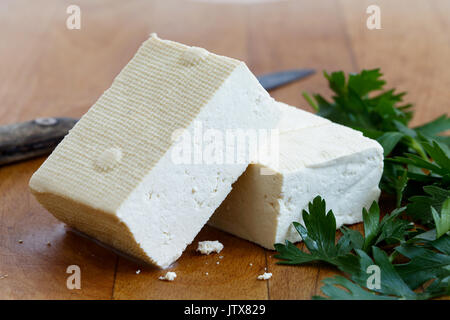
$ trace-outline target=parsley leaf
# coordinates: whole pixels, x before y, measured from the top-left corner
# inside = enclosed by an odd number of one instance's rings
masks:
[[[332,211],[326,211],[326,202],[318,196],[308,205],[309,211],[303,210],[304,227],[301,223],[293,223],[302,238],[309,253],[301,250],[288,240],[283,244],[274,244],[278,254],[274,257],[282,260],[277,264],[298,265],[315,261],[321,261],[333,265],[351,277],[347,279],[340,276],[324,280],[325,285],[320,289],[328,298],[335,299],[426,299],[448,293],[448,277],[450,280],[450,236],[446,235],[436,238],[437,234],[435,230],[430,232],[419,232],[417,236],[411,237],[413,224],[399,217],[406,208],[395,209],[391,214],[385,215],[380,221],[380,211],[378,205],[375,201],[368,210],[363,209],[363,217],[365,238],[360,232],[344,227],[341,230],[343,234],[336,243],[336,221]],[[391,258],[378,246],[382,243],[399,243],[394,252],[411,260],[407,263],[399,264],[393,264]],[[378,267],[380,271],[380,287],[368,289],[369,267]],[[414,292],[418,287],[430,280],[434,280],[430,286],[421,292]],[[368,255],[372,253],[373,259]]]
[[[428,159],[424,159],[414,154],[407,153],[402,157],[396,157],[390,160],[390,161],[409,165],[417,168],[429,170],[432,175],[439,176],[443,178],[450,178],[450,151],[447,146],[436,141],[432,141],[431,143],[425,142],[421,144],[428,154],[432,160]]]
[[[432,298],[450,293],[450,257],[446,254],[439,253],[423,248],[408,246],[399,246],[397,251],[411,259],[407,264],[392,264],[384,251],[377,247],[372,248],[374,260],[373,260],[363,251],[357,249],[358,261],[341,265],[339,269],[350,275],[351,279],[338,276],[322,280],[325,285],[320,290],[330,299],[351,299],[374,300],[409,299],[419,300]],[[370,280],[371,273],[369,267],[377,266],[380,271],[379,287],[374,287]],[[436,279],[422,291],[413,291],[431,279]],[[324,299],[316,295],[315,299]]]
[[[363,207],[363,216],[365,236],[364,245],[362,249],[367,252],[373,245],[377,245],[383,241],[391,244],[404,241],[405,237],[408,233],[407,231],[413,227],[413,224],[405,220],[397,219],[397,218],[406,208],[395,209],[391,214],[387,215],[380,221],[380,211],[377,203],[375,201],[368,211]]]
[[[314,261],[322,261],[340,267],[346,264],[348,260],[354,262],[349,254],[353,251],[360,250],[367,252],[371,250],[373,245],[377,245],[383,242],[391,244],[403,242],[409,234],[408,230],[412,228],[413,224],[405,220],[396,218],[406,209],[403,208],[395,210],[389,215],[380,220],[380,210],[378,204],[374,201],[369,210],[363,209],[363,216],[365,237],[359,232],[345,227],[341,228],[342,235],[336,243],[336,221],[332,211],[326,211],[326,203],[319,195],[308,204],[309,212],[304,209],[302,213],[305,226],[297,222],[292,222],[295,228],[301,237],[309,253],[304,252],[298,248],[290,241],[286,240],[285,244],[274,244],[275,248],[279,253],[274,257],[282,260],[279,264],[297,265],[307,263]]]
[[[426,289],[421,292],[416,292],[410,289],[402,277],[390,263],[383,251],[380,250],[375,263],[381,267],[380,289],[375,289],[371,290],[366,287],[367,284],[360,281],[353,281],[341,276],[336,276],[332,278],[327,278],[321,281],[325,284],[321,288],[322,293],[329,299],[346,300],[391,300],[402,299],[423,300],[450,294],[450,277],[439,278],[432,282]],[[325,297],[319,296],[313,296],[313,299],[325,299]]]
[[[442,206],[441,214],[440,217],[438,213],[433,207],[431,208],[433,217],[436,227],[437,238],[438,238],[450,231],[450,197],[445,200]]]
[[[325,286],[320,290],[331,299],[344,299],[348,296],[348,292],[355,292],[359,295],[358,299],[368,299],[372,300],[385,299],[416,299],[417,297],[413,290],[407,285],[391,263],[386,253],[377,247],[372,247],[374,261],[364,252],[359,250],[357,251],[359,260],[358,267],[344,268],[340,270],[351,274],[351,280],[354,281],[339,279],[337,283],[335,277],[332,281],[328,279],[324,280]],[[370,266],[376,266],[381,270],[378,288],[374,286],[371,290],[367,289],[370,279],[371,272],[368,272]],[[347,289],[347,290],[335,288],[336,283]]]
[[[303,210],[303,219],[305,226],[297,222],[292,223],[302,238],[305,245],[308,249],[309,253],[303,252],[288,240],[285,241],[285,244],[276,244],[274,245],[279,254],[274,257],[284,260],[277,263],[281,264],[286,264],[293,265],[306,263],[314,261],[322,261],[336,266],[340,265],[341,258],[346,256],[351,251],[352,247],[350,239],[351,234],[347,232],[347,236],[341,237],[339,241],[335,245],[336,233],[336,221],[334,215],[331,211],[326,212],[326,205],[324,200],[317,196],[309,205],[309,211]]]
[[[385,295],[380,295],[365,289],[361,286],[342,276],[334,276],[336,277],[323,279],[322,281],[325,285],[321,287],[321,290],[325,296],[329,299],[344,300],[396,300],[396,297],[389,296]],[[322,300],[326,298],[320,296],[313,296],[313,299],[318,300]]]
[[[395,250],[411,260],[407,263],[394,266],[401,276],[411,288],[416,289],[429,280],[433,279],[450,277],[450,255],[439,253],[425,248],[409,245],[403,245],[395,248]]]
[[[446,131],[446,130],[450,130],[450,118],[445,115],[442,115],[436,119],[421,126],[414,128],[415,131],[422,134],[426,136],[433,136]]]
[[[380,143],[384,150],[384,155],[385,157],[389,155],[395,147],[405,135],[403,133],[399,132],[386,132],[379,136],[378,135],[377,141]]]
[[[424,193],[423,195],[414,196],[410,198],[410,202],[407,206],[407,211],[408,215],[412,217],[415,221],[419,222],[428,227],[433,227],[434,222],[431,209],[432,207],[439,212],[440,211],[445,200],[450,197],[450,190],[447,190],[431,185],[423,187]]]

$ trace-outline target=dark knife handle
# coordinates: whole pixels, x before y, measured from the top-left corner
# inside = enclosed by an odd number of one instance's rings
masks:
[[[16,124],[0,126],[0,166],[11,163],[51,153],[58,144],[75,124],[78,120],[70,118],[40,118],[38,119]]]

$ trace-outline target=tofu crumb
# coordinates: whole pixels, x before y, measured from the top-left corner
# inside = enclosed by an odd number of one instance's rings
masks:
[[[263,274],[258,276],[257,279],[260,280],[267,280],[271,278],[272,277],[272,273],[266,273],[266,272]]]
[[[223,259],[225,257],[223,256],[219,256],[219,259]]]
[[[138,270],[137,269],[136,274],[140,274],[141,270]]]
[[[208,255],[213,252],[220,253],[220,251],[224,248],[223,244],[216,240],[217,241],[204,241],[198,242],[198,246],[197,251],[198,251],[202,254]]]
[[[207,272],[204,274],[207,276],[210,274]]]
[[[4,279],[8,277],[8,274],[3,274],[5,275],[0,275],[0,280]]]
[[[253,266],[253,264],[251,263],[249,263],[249,266]]]
[[[161,276],[160,275],[159,280],[168,281],[174,281],[177,276],[175,272],[167,272],[165,276]]]
[[[218,260],[216,263],[217,265],[221,263],[219,262]]]

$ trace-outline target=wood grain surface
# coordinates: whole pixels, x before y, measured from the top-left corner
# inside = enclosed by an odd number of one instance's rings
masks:
[[[389,85],[409,92],[407,99],[416,105],[415,125],[430,120],[449,110],[450,90],[450,2],[446,0],[425,1],[421,0],[323,0],[262,1],[252,4],[227,3],[215,4],[204,1],[77,0],[81,10],[81,30],[67,30],[65,22],[68,16],[66,9],[72,1],[50,0],[35,1],[3,0],[0,5],[0,125],[50,116],[79,117],[92,105],[151,32],[157,32],[160,37],[206,48],[210,51],[243,60],[257,74],[285,69],[306,67],[317,69],[320,73],[306,80],[272,91],[277,100],[308,109],[301,95],[302,91],[319,92],[329,97],[330,92],[320,71],[342,70],[349,72],[380,66]],[[206,226],[173,267],[179,277],[172,283],[157,280],[165,272],[129,260],[68,229],[42,208],[28,191],[29,178],[45,159],[37,159],[0,168],[0,299],[307,299],[320,292],[320,280],[334,273],[332,269],[322,266],[290,267],[275,265],[274,252]],[[226,246],[220,255],[201,256],[194,251],[198,240],[219,240]],[[367,30],[366,25],[366,7],[377,3],[381,8],[382,30]],[[81,269],[81,290],[68,290],[66,267],[77,264]],[[266,269],[274,275],[268,282],[255,280]]]

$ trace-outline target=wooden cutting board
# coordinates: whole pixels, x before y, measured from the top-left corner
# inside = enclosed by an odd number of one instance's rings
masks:
[[[428,121],[449,110],[450,58],[450,1],[392,0],[376,1],[381,8],[381,30],[367,30],[366,25],[366,8],[375,1],[348,0],[317,1],[313,0],[271,1],[255,4],[212,4],[202,1],[78,0],[81,11],[81,30],[66,29],[67,8],[73,1],[50,0],[40,1],[2,0],[0,6],[0,125],[48,116],[81,117],[110,84],[113,78],[132,56],[142,41],[152,32],[157,32],[160,37],[206,48],[210,51],[244,60],[256,74],[291,68],[312,67],[320,72],[315,76],[272,92],[275,99],[307,109],[301,91],[318,92],[329,97],[330,93],[320,70],[342,70],[349,72],[367,68],[381,67],[389,86],[408,91],[407,100],[416,104],[415,125]],[[28,191],[28,180],[45,158],[0,168],[0,299],[9,299],[307,299],[320,292],[321,280],[333,274],[333,270],[322,265],[301,267],[276,266],[273,252],[206,226],[195,240],[219,240],[226,246],[220,255],[200,256],[195,251],[195,245],[191,245],[173,267],[179,277],[172,283],[158,281],[162,271],[130,261],[69,230],[41,207]],[[68,265],[78,265],[81,269],[81,290],[67,290]],[[268,282],[255,280],[266,268],[274,275]]]

